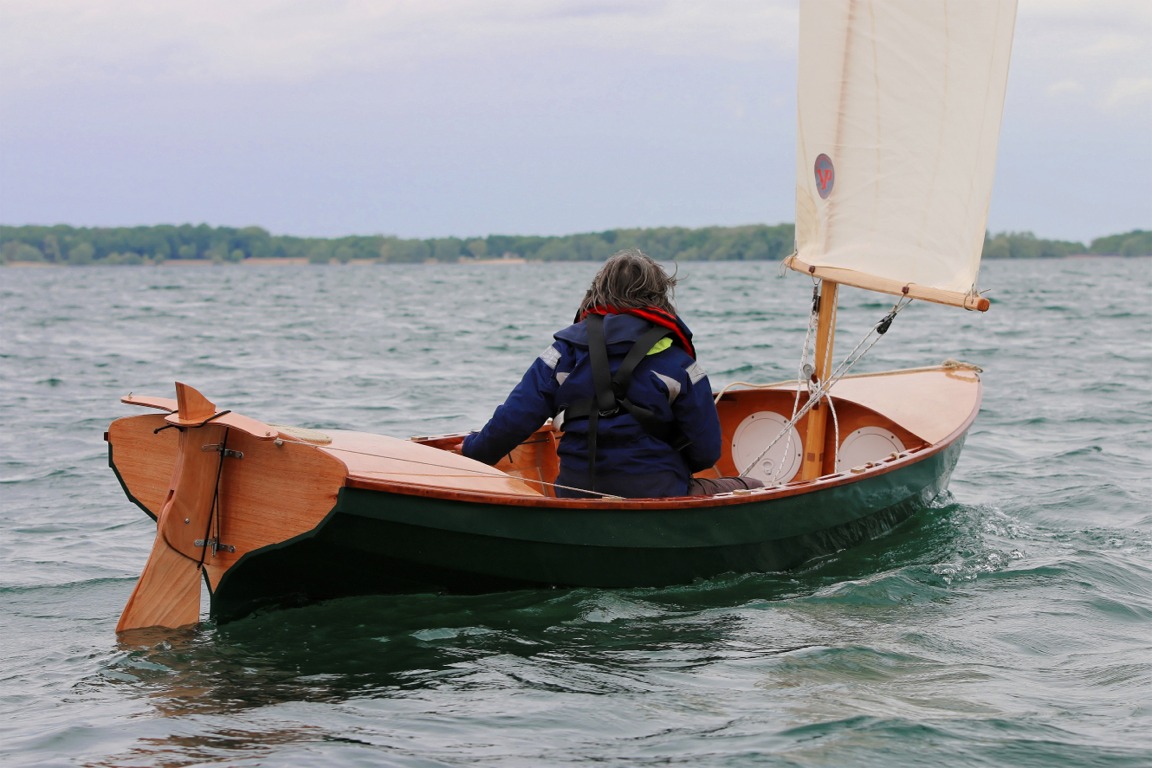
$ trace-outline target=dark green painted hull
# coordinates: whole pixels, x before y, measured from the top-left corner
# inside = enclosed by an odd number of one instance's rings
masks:
[[[540,587],[624,587],[667,586],[728,573],[771,572],[791,569],[814,557],[835,552],[877,535],[908,518],[945,490],[965,439],[962,435],[947,445],[907,463],[848,481],[819,483],[802,493],[756,497],[729,505],[658,508],[603,504],[585,506],[492,504],[351,488],[342,489],[335,507],[318,527],[295,539],[246,554],[224,575],[212,597],[211,616],[218,621],[234,620],[266,606],[284,606],[349,595],[440,591],[470,593]]]

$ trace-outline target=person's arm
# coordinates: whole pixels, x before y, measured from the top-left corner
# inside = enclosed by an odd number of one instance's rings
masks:
[[[691,442],[681,451],[691,471],[696,472],[712,467],[721,455],[721,428],[709,381],[703,368],[694,361],[684,372],[685,378],[680,395],[673,404],[673,410],[679,430]]]
[[[552,346],[536,359],[502,405],[497,408],[488,423],[479,431],[466,436],[460,449],[463,455],[491,465],[496,463],[543,425],[546,420],[554,415],[554,395],[558,385],[553,371],[560,352]]]

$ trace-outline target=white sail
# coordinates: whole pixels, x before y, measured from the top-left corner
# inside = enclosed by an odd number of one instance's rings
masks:
[[[962,306],[987,308],[977,297],[976,287],[991,192],[1016,10],[1016,0],[801,0],[800,31],[796,239],[797,252],[789,266],[841,283]]]

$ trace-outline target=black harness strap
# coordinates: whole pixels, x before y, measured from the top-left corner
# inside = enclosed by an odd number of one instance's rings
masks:
[[[674,436],[676,432],[672,424],[663,421],[650,410],[635,404],[626,398],[634,370],[646,356],[656,342],[671,334],[668,330],[657,326],[646,331],[635,343],[625,357],[612,380],[612,388],[617,404],[634,417],[649,434],[672,445],[679,451],[684,445],[677,445]]]
[[[587,317],[586,326],[588,334],[591,369],[595,393],[596,409],[606,415],[612,415],[616,409],[616,398],[613,388],[614,381],[609,364],[603,315],[594,314]],[[630,353],[635,350],[635,345]]]
[[[627,403],[626,397],[634,371],[639,364],[648,354],[654,345],[661,339],[672,334],[669,330],[658,326],[654,326],[641,335],[624,358],[612,379],[613,392],[617,400],[632,412],[630,408],[637,408]]]
[[[615,397],[613,392],[611,374],[608,358],[603,315],[588,315],[586,323],[588,334],[590,359],[595,395],[592,400],[582,402],[581,405],[587,405],[589,422],[588,429],[589,469],[591,481],[591,491],[595,491],[597,473],[596,469],[598,448],[597,443],[598,423],[601,412],[606,416],[613,415],[617,410]]]

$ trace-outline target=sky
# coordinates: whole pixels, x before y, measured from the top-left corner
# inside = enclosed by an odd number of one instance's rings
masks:
[[[275,234],[321,237],[381,234],[410,238],[569,234],[635,227],[775,224],[794,221],[797,0],[396,0],[0,0],[0,224],[261,226]],[[989,229],[1088,243],[1095,237],[1152,227],[1152,4],[1149,0],[1020,0]]]

